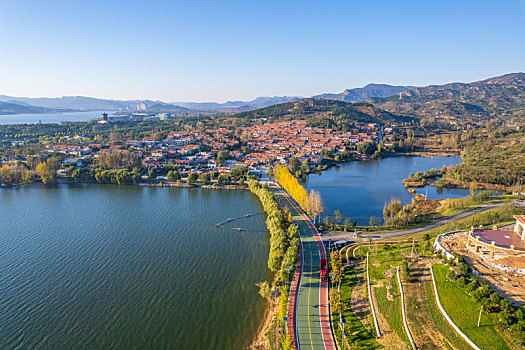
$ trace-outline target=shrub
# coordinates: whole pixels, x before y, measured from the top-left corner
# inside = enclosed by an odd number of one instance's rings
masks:
[[[466,285],[466,280],[464,276],[459,277],[456,281],[456,282],[460,287],[464,288]]]
[[[470,293],[471,293],[477,289],[478,287],[477,283],[473,281],[471,281],[466,287],[467,291]]]
[[[271,297],[271,289],[268,282],[266,281],[265,281],[261,283],[259,287],[260,287],[259,294],[263,297],[267,299],[270,299]]]

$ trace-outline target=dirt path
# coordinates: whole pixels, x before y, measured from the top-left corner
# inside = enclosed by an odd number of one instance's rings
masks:
[[[432,320],[428,307],[427,294],[425,290],[425,284],[429,284],[431,279],[429,271],[429,264],[421,261],[417,261],[412,264],[410,269],[415,281],[408,283],[403,283],[403,287],[405,294],[407,321],[411,332],[418,349],[446,349],[443,343],[443,336],[437,330]]]

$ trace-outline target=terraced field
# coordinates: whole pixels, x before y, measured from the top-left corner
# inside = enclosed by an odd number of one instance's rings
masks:
[[[412,282],[404,282],[403,287],[405,294],[407,321],[415,342],[420,350],[429,349],[445,349],[470,350],[470,347],[455,332],[442,316],[436,305],[433,293],[429,268],[429,264],[422,261],[414,264],[410,267],[411,273],[414,279]]]

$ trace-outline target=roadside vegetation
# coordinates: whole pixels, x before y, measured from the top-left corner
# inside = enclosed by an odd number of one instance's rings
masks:
[[[351,308],[351,298],[352,290],[357,283],[357,276],[352,265],[345,266],[340,287],[341,301],[344,304],[342,310],[335,310],[332,307],[332,317],[334,325],[336,337],[339,344],[342,349],[379,349],[380,345],[375,338],[375,334],[370,333],[356,316]],[[341,324],[340,323],[340,316],[347,321],[344,328],[344,338]],[[340,315],[338,311],[342,311]]]
[[[509,203],[505,204],[505,205],[489,209],[485,211],[477,213],[471,216],[448,223],[432,229],[417,233],[396,237],[394,237],[382,240],[391,241],[401,241],[409,239],[414,239],[418,240],[425,236],[434,237],[441,233],[459,230],[468,230],[472,227],[485,226],[491,226],[495,225],[499,226],[513,222],[513,215],[519,215],[523,214],[523,209],[517,207]]]
[[[268,261],[268,268],[272,271],[274,278],[272,282],[273,290],[267,280],[259,284],[260,289],[259,294],[270,301],[275,298],[274,302],[278,305],[273,317],[272,324],[266,335],[271,348],[274,349],[288,349],[291,344],[290,336],[285,336],[284,330],[286,326],[284,318],[288,313],[289,291],[288,276],[294,276],[296,263],[299,250],[298,227],[289,221],[287,216],[279,206],[271,191],[269,191],[266,185],[261,185],[258,181],[254,180],[249,183],[250,191],[257,195],[267,215],[266,224],[269,231],[270,241],[270,251]]]

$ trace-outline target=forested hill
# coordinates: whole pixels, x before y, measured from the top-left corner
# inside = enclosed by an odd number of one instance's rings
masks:
[[[512,73],[471,83],[454,83],[443,85],[434,85],[412,89],[387,98],[372,98],[367,101],[378,107],[396,114],[425,118],[434,117],[463,121],[481,121],[498,117],[505,117],[509,120],[525,118],[525,73]]]
[[[247,119],[267,118],[270,121],[288,120],[295,119],[305,119],[309,121],[309,125],[314,126],[328,127],[337,129],[342,128],[350,123],[357,122],[369,123],[392,124],[409,123],[415,120],[415,118],[396,115],[378,108],[368,103],[348,103],[340,101],[309,98],[298,101],[279,104],[255,110],[239,113],[232,116],[236,118]]]

